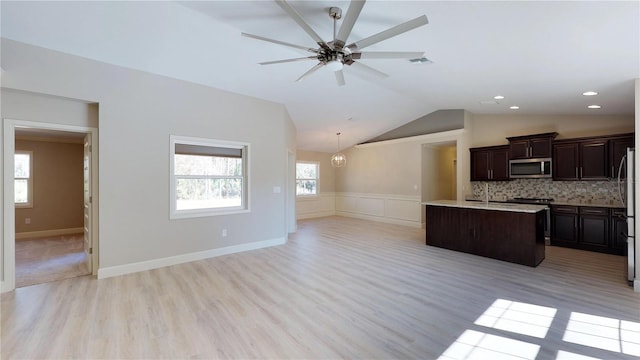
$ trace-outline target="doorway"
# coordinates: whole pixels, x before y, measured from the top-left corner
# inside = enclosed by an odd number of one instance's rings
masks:
[[[93,194],[98,185],[94,169],[97,163],[97,154],[93,149],[98,129],[73,126],[10,120],[5,119],[4,148],[4,211],[3,248],[4,274],[3,291],[10,291],[14,288],[86,275],[95,274],[97,267],[97,232],[96,206]],[[28,174],[32,182],[28,188],[32,195],[28,206],[14,205],[16,190],[20,191],[21,184],[14,177],[16,154],[24,152],[31,154],[31,167]]]

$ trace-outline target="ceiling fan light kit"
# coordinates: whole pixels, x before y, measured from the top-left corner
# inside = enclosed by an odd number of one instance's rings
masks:
[[[308,60],[315,60],[319,61],[316,65],[299,77],[296,81],[301,81],[322,67],[326,67],[331,71],[335,72],[336,81],[339,86],[345,85],[343,70],[345,65],[351,66],[355,65],[366,73],[383,78],[388,77],[388,75],[370,67],[357,60],[364,59],[405,59],[422,58],[425,52],[362,52],[361,50],[367,47],[422,26],[428,24],[427,16],[423,15],[353,43],[347,45],[348,38],[365,4],[365,0],[352,0],[338,31],[337,21],[343,18],[342,11],[339,7],[329,7],[329,15],[333,20],[333,40],[328,42],[324,41],[289,3],[283,0],[274,0],[316,43],[319,48],[313,48],[289,43],[252,34],[242,33],[243,36],[303,50],[313,53],[316,55],[299,58],[262,62],[261,65],[267,65]]]

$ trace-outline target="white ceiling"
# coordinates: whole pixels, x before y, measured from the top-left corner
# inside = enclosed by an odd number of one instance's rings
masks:
[[[315,48],[315,42],[273,1],[119,2],[15,2],[2,0],[1,5],[1,29],[3,37],[101,61],[207,85],[285,104],[297,128],[299,149],[335,152],[337,131],[342,131],[341,144],[347,146],[364,141],[438,109],[465,109],[473,113],[507,114],[634,114],[634,78],[640,78],[640,2],[585,1],[553,2],[495,1],[370,1],[366,3],[347,43],[353,42],[424,14],[429,18],[429,24],[367,48],[366,51],[423,51],[433,64],[414,65],[405,60],[361,60],[366,64],[390,75],[387,79],[370,79],[359,74],[352,68],[345,68],[346,86],[338,87],[332,74],[326,69],[321,69],[300,83],[293,81],[315,64],[315,60],[263,66],[257,62],[308,56],[304,51],[240,36],[244,32]],[[328,15],[328,7],[339,6],[346,12],[349,1],[294,1],[290,2],[321,37],[329,41],[332,36],[332,22]],[[500,94],[507,98],[494,105],[480,104]],[[585,97],[580,94],[588,90],[599,91],[596,97]],[[591,103],[603,106],[598,110],[586,109]],[[519,105],[521,110],[509,110],[510,105]]]

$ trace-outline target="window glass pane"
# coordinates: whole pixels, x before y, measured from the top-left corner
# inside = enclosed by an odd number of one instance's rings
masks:
[[[296,178],[316,179],[317,177],[317,168],[318,168],[317,164],[300,163],[296,163]]]
[[[14,178],[30,178],[30,155],[22,153],[23,154],[15,154],[14,169],[15,169]]]
[[[15,203],[28,203],[28,180],[26,179],[16,179],[14,182]]]
[[[238,207],[242,206],[242,179],[232,178],[234,179],[176,179],[176,210],[196,209],[230,207]]]
[[[296,194],[299,195],[316,195],[317,193],[317,181],[315,180],[297,180],[296,183]]]
[[[213,175],[220,176],[242,176],[242,158],[236,158],[209,156],[188,155],[175,154],[175,175],[200,175],[209,176]]]

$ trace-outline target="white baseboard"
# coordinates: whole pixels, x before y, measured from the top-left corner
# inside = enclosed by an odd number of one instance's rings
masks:
[[[640,293],[640,279],[635,279],[634,282],[634,291]]]
[[[15,238],[16,240],[28,238],[54,236],[69,235],[74,234],[83,233],[84,229],[82,226],[77,228],[58,229],[48,230],[36,231],[15,233]]]
[[[422,228],[423,224],[420,222],[405,220],[391,218],[387,217],[383,217],[367,215],[356,213],[346,212],[340,211],[336,211],[335,215],[340,216],[349,217],[379,222],[391,224],[400,225],[418,228]]]
[[[4,281],[0,281],[0,293],[3,293],[7,292],[7,291],[4,286]]]
[[[191,253],[139,262],[103,268],[98,269],[97,279],[101,279],[128,274],[169,266],[195,261],[246,251],[259,249],[274,246],[286,244],[286,238],[272,239],[214,249]]]

